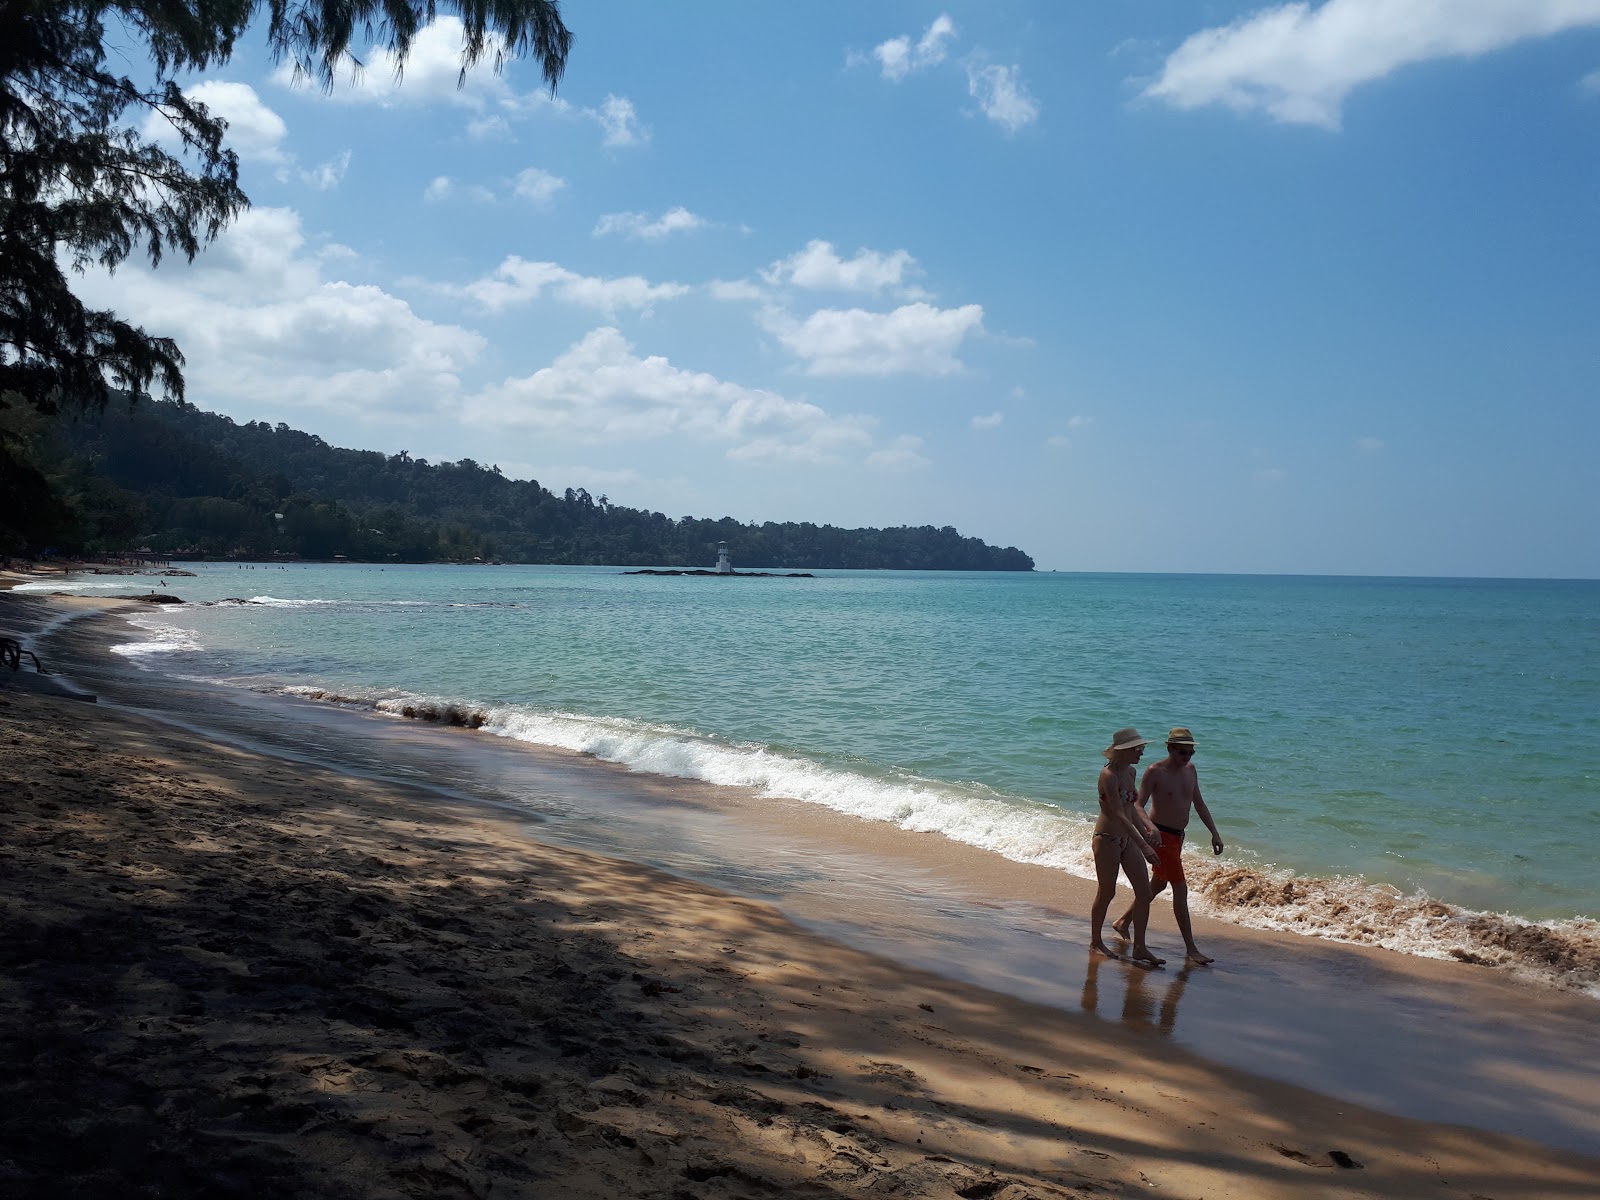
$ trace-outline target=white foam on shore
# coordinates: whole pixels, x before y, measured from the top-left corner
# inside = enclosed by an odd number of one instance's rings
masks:
[[[192,632],[146,617],[131,617],[127,619],[129,625],[148,634],[148,639],[111,646],[111,653],[136,660],[153,655],[202,649],[201,643]]]
[[[747,790],[759,797],[793,799],[912,832],[933,833],[1021,862],[1094,879],[1089,818],[1023,798],[902,774],[882,776],[836,767],[758,745],[726,743],[685,730],[620,719],[507,707],[485,707],[446,698],[357,689],[339,693],[313,687],[289,687],[285,693],[399,717],[479,730],[512,740],[584,754],[641,772]],[[1201,854],[1204,846],[1185,855],[1193,909],[1235,924],[1383,948],[1411,955],[1490,966],[1549,985],[1600,996],[1600,922],[1585,918],[1537,922],[1510,915],[1472,911],[1353,877],[1307,878],[1279,868]]]
[[[101,590],[125,590],[138,584],[129,582],[130,578],[136,579],[139,577],[122,576],[112,581],[60,580],[47,582],[41,581],[28,582],[15,584],[10,590],[20,593],[34,593],[79,592]]]

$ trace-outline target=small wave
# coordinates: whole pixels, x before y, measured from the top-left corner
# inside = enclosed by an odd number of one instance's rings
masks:
[[[189,631],[148,618],[132,617],[126,623],[150,635],[147,639],[113,646],[110,651],[121,656],[137,660],[151,655],[198,650],[202,648],[197,638]]]
[[[233,598],[215,602],[219,604],[247,604],[278,608],[290,608],[335,607],[351,609],[376,609],[474,606],[470,605],[452,605],[429,601],[394,599],[372,600],[320,598],[283,598],[266,595],[259,595],[247,599]]]
[[[243,600],[234,599],[227,602],[236,603],[245,603],[270,607],[291,608],[310,607],[337,604],[339,601],[328,599],[291,599],[281,598],[265,595],[259,595]]]
[[[115,581],[54,580],[47,582],[38,581],[16,584],[11,590],[20,593],[41,593],[74,592],[101,590],[124,590],[137,584],[131,584],[126,577]]]
[[[1406,894],[1354,877],[1308,877],[1271,869],[1195,860],[1184,863],[1192,893],[1211,914],[1248,926],[1311,935],[1342,942],[1377,946],[1409,954],[1502,968],[1527,977],[1600,996],[1600,922],[1582,917],[1538,923],[1511,915],[1473,911],[1441,902],[1421,893]]]
[[[1018,797],[1003,796],[975,784],[961,786],[905,775],[884,777],[848,770],[751,744],[727,744],[689,731],[636,722],[511,707],[486,707],[450,699],[354,689],[343,691],[297,686],[279,690],[309,699],[437,724],[479,730],[513,740],[585,754],[638,771],[748,790],[761,797],[794,799],[913,832],[934,833],[1020,862],[1057,869],[1093,880],[1089,818]],[[1497,968],[1550,985],[1600,996],[1600,922],[1582,918],[1544,922],[1464,909],[1351,877],[1316,878],[1194,854],[1184,857],[1193,905],[1212,916],[1238,924]]]

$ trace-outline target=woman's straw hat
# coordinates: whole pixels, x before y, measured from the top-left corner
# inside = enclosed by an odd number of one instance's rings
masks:
[[[1112,738],[1112,743],[1103,753],[1107,758],[1114,752],[1140,747],[1148,744],[1148,740],[1141,737],[1136,728],[1127,727],[1117,731]]]

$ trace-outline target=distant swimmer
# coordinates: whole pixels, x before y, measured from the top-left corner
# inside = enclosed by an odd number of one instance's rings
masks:
[[[1225,847],[1201,792],[1192,758],[1197,747],[1190,729],[1175,726],[1166,741],[1167,757],[1151,765],[1145,772],[1138,795],[1139,813],[1143,815],[1143,806],[1150,805],[1152,822],[1162,839],[1154,872],[1152,894],[1159,894],[1168,884],[1172,886],[1174,915],[1185,944],[1187,961],[1202,966],[1215,961],[1199,951],[1193,936],[1182,850],[1192,808],[1210,832],[1213,853],[1220,855]],[[1142,932],[1135,904],[1111,925],[1119,936],[1126,938],[1131,920],[1136,935]],[[1136,937],[1136,945],[1142,943],[1142,937]]]
[[[1122,958],[1107,947],[1103,937],[1103,924],[1115,892],[1119,867],[1126,874],[1135,894],[1130,912],[1134,943],[1129,960],[1141,966],[1157,967],[1166,961],[1155,956],[1144,943],[1152,892],[1145,865],[1157,862],[1152,844],[1159,835],[1137,804],[1136,765],[1147,742],[1131,727],[1118,730],[1103,755],[1109,760],[1098,776],[1099,813],[1091,841],[1098,885],[1091,911],[1091,956],[1099,954],[1109,958]]]

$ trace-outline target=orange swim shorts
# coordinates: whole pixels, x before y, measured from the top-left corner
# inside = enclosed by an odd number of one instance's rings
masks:
[[[1162,828],[1161,833],[1161,846],[1156,850],[1157,861],[1152,870],[1151,877],[1153,883],[1181,883],[1187,886],[1182,859],[1182,850],[1185,839],[1183,833],[1173,834]]]

